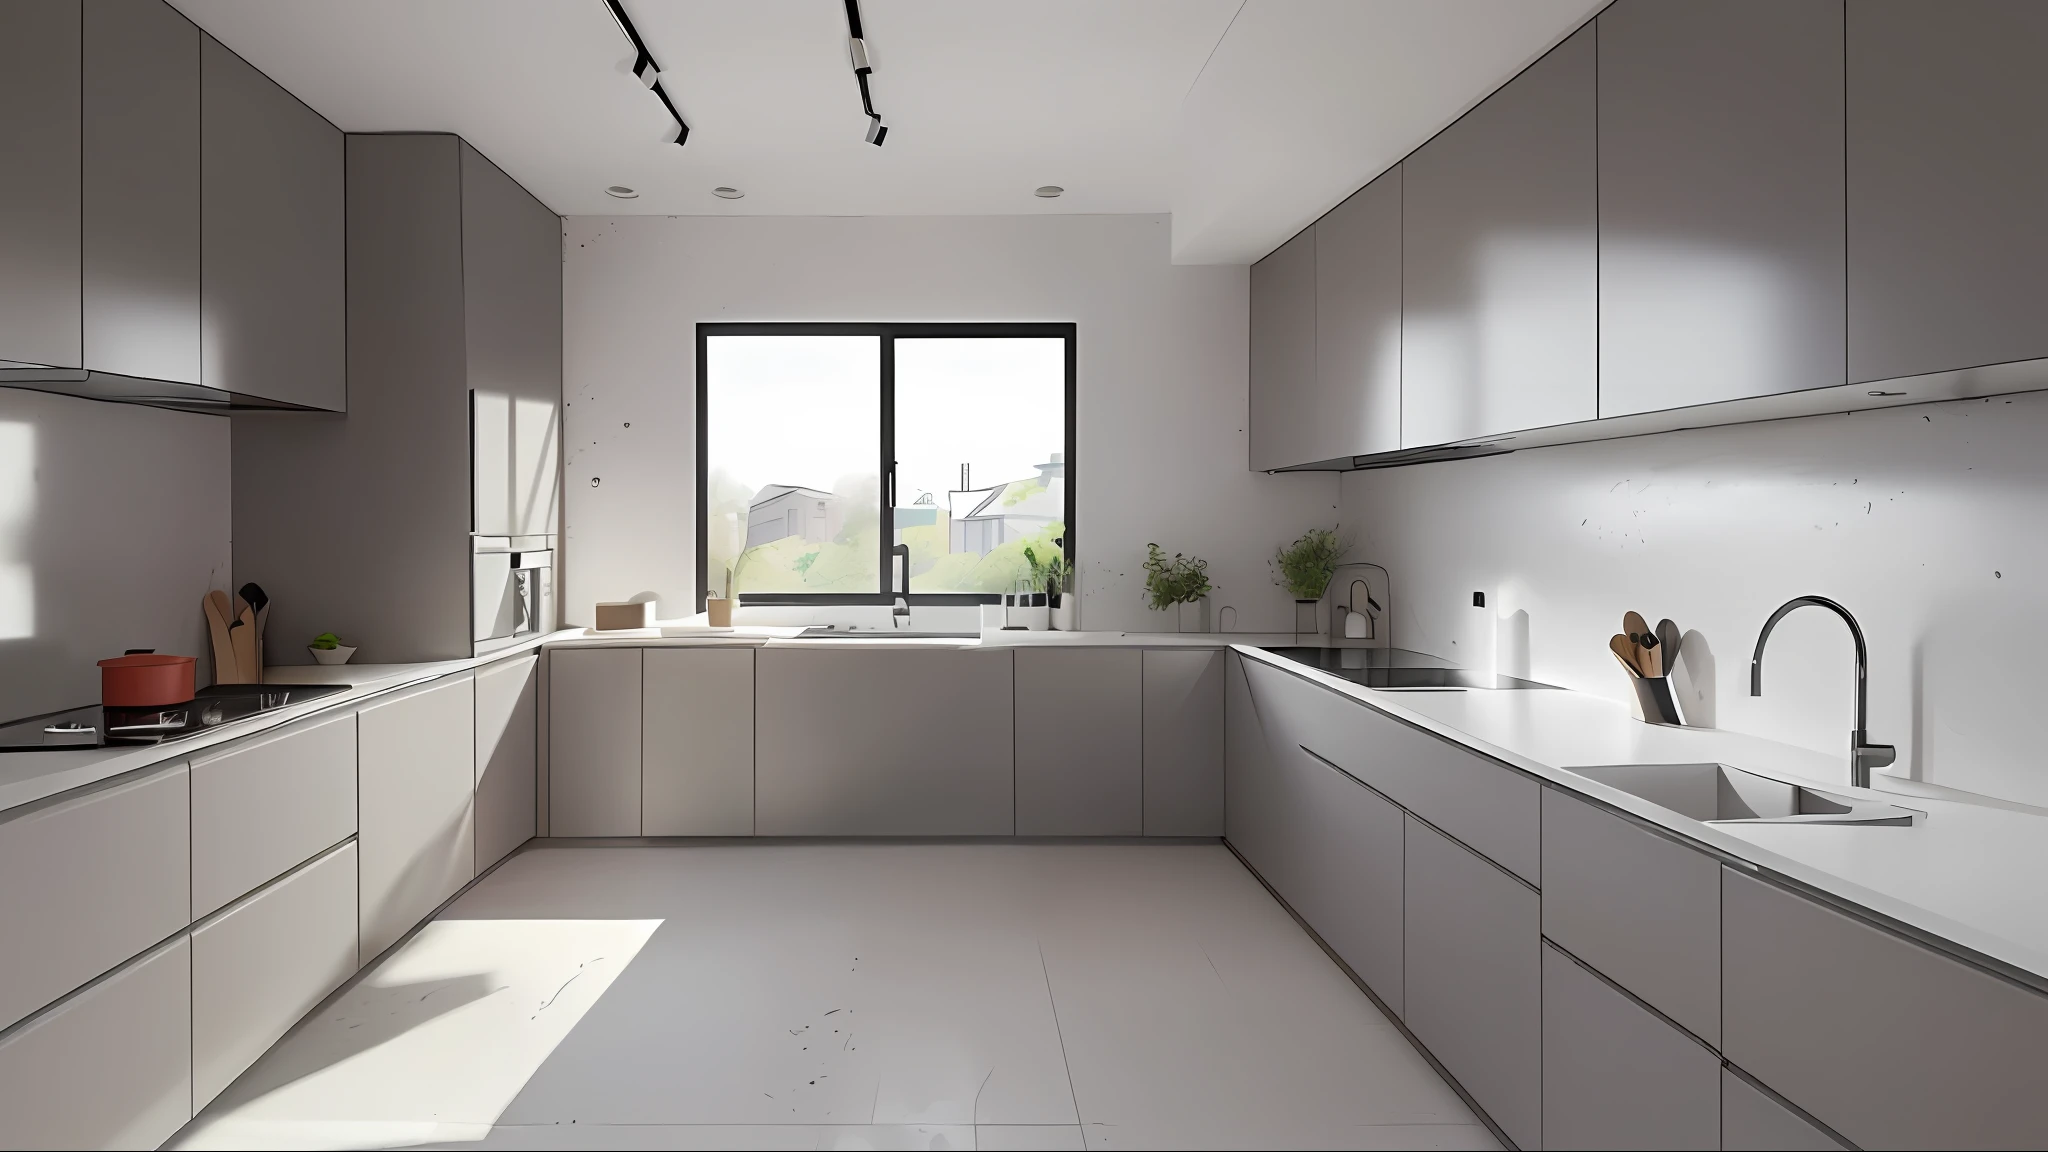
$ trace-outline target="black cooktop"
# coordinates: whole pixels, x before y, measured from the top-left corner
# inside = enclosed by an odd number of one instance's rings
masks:
[[[1414,691],[1471,689],[1494,690],[1548,689],[1554,686],[1508,676],[1488,676],[1455,667],[1426,654],[1394,649],[1281,646],[1262,649],[1274,654],[1370,688]]]
[[[348,690],[348,685],[219,685],[201,690],[195,699],[183,704],[151,708],[112,708],[94,705],[16,721],[0,727],[0,752],[49,751],[158,744],[189,737],[228,723]]]

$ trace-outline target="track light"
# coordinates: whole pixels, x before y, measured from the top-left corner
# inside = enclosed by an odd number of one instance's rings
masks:
[[[627,38],[635,53],[633,72],[637,79],[657,96],[674,121],[674,129],[664,136],[664,141],[680,146],[686,143],[690,130],[671,98],[660,82],[660,70],[626,13],[620,0],[605,0],[621,32]]]
[[[873,71],[863,33],[858,0],[844,0],[849,30],[849,55],[861,98],[863,110],[870,120],[865,139],[869,144],[879,146],[884,142],[888,129],[879,113],[874,109],[868,80]]]

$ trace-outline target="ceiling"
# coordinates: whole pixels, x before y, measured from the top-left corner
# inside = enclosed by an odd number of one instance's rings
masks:
[[[1584,20],[1594,0],[863,0],[876,106],[891,128],[885,147],[870,146],[848,61],[842,0],[624,0],[692,131],[685,148],[662,143],[668,114],[631,75],[632,50],[599,0],[170,0],[197,23],[347,131],[444,130],[461,134],[561,215],[919,215],[1173,212],[1176,262],[1243,263],[1258,258],[1461,112]],[[1068,189],[1057,201],[1032,195],[1044,183]],[[631,201],[604,194],[614,183],[640,191]],[[718,184],[743,189],[740,201],[711,196]]]

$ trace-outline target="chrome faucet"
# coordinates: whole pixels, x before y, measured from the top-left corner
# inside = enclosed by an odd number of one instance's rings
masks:
[[[1854,726],[1850,736],[1850,783],[1856,787],[1869,788],[1871,779],[1871,768],[1891,765],[1897,756],[1895,746],[1869,743],[1867,729],[1867,650],[1864,635],[1853,615],[1839,603],[1819,596],[1801,596],[1786,602],[1769,617],[1761,630],[1752,659],[1750,696],[1762,696],[1761,663],[1767,641],[1781,619],[1795,609],[1810,605],[1829,609],[1841,617],[1851,632],[1855,649],[1856,696]]]
[[[892,557],[900,561],[898,568],[901,584],[895,596],[892,609],[892,628],[902,628],[907,626],[910,615],[910,611],[907,598],[910,586],[910,547],[906,544],[896,544],[891,549]]]

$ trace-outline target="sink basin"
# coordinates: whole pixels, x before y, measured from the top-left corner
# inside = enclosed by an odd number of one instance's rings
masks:
[[[1923,813],[1887,804],[1840,796],[1761,776],[1717,763],[1573,767],[1568,770],[1690,818],[1710,823],[1745,823],[1909,826]]]
[[[826,639],[898,640],[907,639],[979,639],[979,632],[912,631],[908,629],[860,628],[833,626],[806,627],[796,638],[805,640]]]

